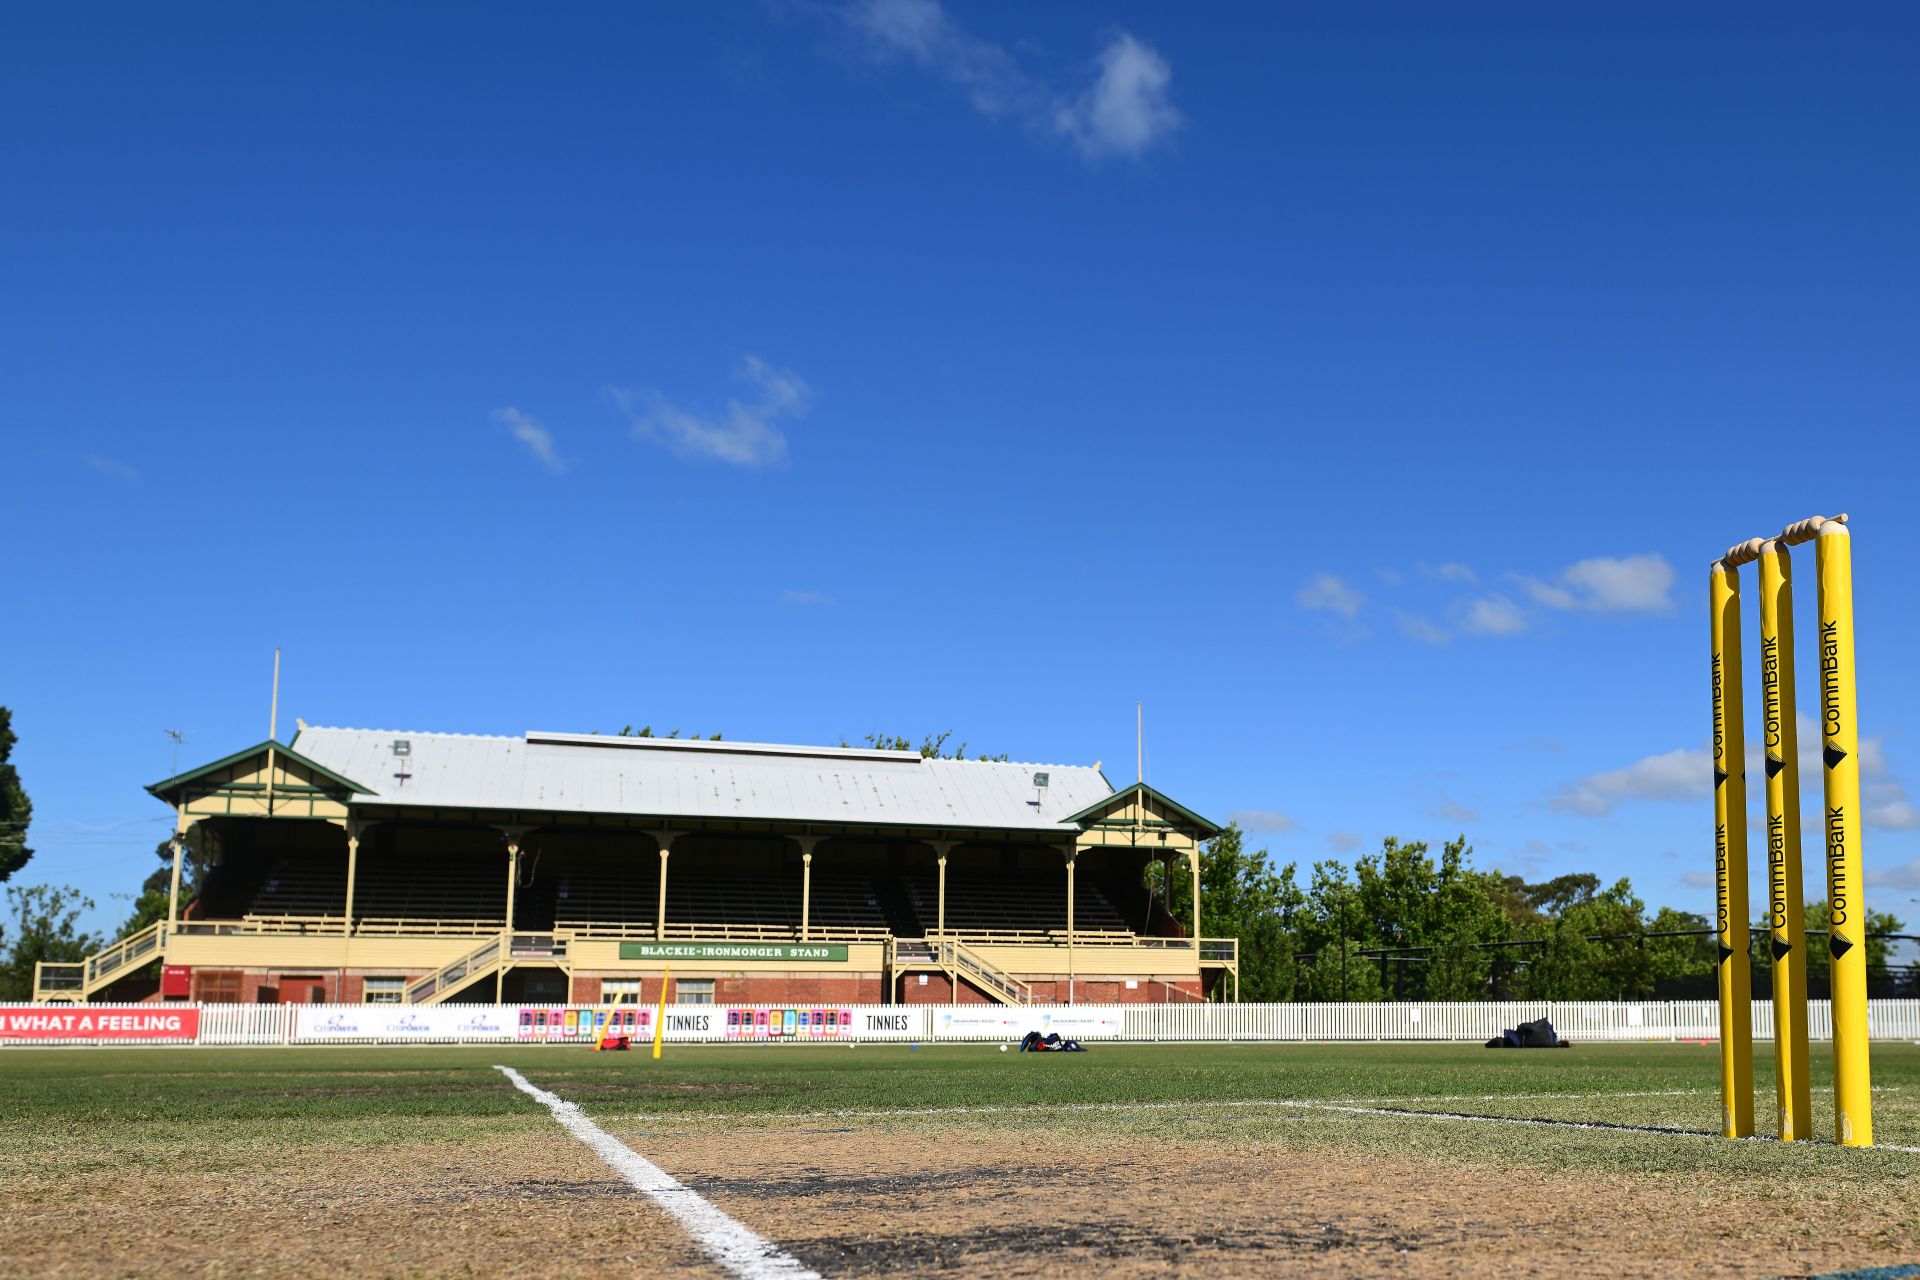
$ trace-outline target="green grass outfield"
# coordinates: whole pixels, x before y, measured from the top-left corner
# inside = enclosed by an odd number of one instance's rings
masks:
[[[0,1050],[0,1144],[79,1124],[101,1136],[202,1124],[292,1143],[369,1120],[524,1119],[537,1112],[492,1066],[507,1064],[600,1117],[738,1119],[796,1113],[899,1112],[902,1122],[977,1123],[971,1116],[940,1111],[984,1108],[980,1123],[1108,1123],[1143,1104],[1133,1122],[1179,1124],[1195,1116],[1238,1128],[1271,1101],[1378,1104],[1393,1109],[1684,1128],[1711,1134],[1718,1126],[1717,1050],[1709,1044],[1593,1045],[1564,1050],[1492,1051],[1469,1046],[1372,1044],[1259,1045],[1101,1044],[1085,1055],[1005,1055],[989,1044],[912,1048],[901,1045],[672,1047],[657,1064],[643,1051],[602,1055],[577,1047],[465,1046],[200,1049]],[[1883,1144],[1920,1147],[1920,1046],[1882,1043],[1873,1052],[1876,1137]],[[1599,1152],[1646,1145],[1620,1134],[1482,1125],[1505,1148],[1572,1143]],[[1816,1137],[1831,1133],[1830,1058],[1822,1045],[1813,1058]],[[1672,1148],[1682,1164],[1716,1160],[1727,1145],[1647,1134],[1647,1143]],[[1764,1134],[1772,1116],[1771,1058],[1763,1047],[1756,1054],[1756,1111]],[[1756,1158],[1788,1158],[1776,1144],[1749,1144]],[[1810,1144],[1805,1155],[1845,1161],[1847,1154]],[[1463,1124],[1446,1141],[1477,1144]]]

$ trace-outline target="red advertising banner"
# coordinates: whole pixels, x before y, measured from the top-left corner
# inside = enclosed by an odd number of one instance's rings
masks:
[[[199,1032],[199,1008],[116,1009],[112,1010],[63,1009],[48,1007],[25,1009],[0,1009],[0,1039],[89,1040],[195,1040]]]

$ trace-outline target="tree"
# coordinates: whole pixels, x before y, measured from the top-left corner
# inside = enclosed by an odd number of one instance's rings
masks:
[[[1825,992],[1831,990],[1831,957],[1829,949],[1830,907],[1826,899],[1805,904],[1806,949],[1806,971],[1810,991]],[[1887,979],[1891,945],[1886,938],[1872,935],[1896,934],[1904,931],[1904,923],[1891,913],[1868,910],[1866,921],[1866,965],[1869,983],[1878,983]]]
[[[16,768],[9,761],[17,737],[11,728],[11,710],[0,705],[0,883],[6,882],[32,858],[34,852],[25,844],[32,813],[31,803],[20,782]]]
[[[1433,859],[1425,842],[1404,843],[1387,837],[1378,853],[1362,857],[1355,863],[1355,895],[1361,930],[1374,948],[1402,953],[1386,962],[1396,970],[1390,985],[1397,996],[1430,999],[1479,999],[1488,996],[1492,973],[1492,950],[1486,945],[1510,938],[1513,927],[1502,905],[1504,885],[1498,876],[1472,869],[1469,849],[1463,836],[1443,844],[1439,861]]]
[[[114,941],[127,937],[166,917],[168,911],[173,857],[171,840],[163,840],[156,845],[155,854],[158,864],[144,880],[129,917],[116,933]],[[189,828],[183,839],[180,898],[183,905],[197,897],[210,866],[211,856],[201,839],[201,827],[196,825]]]
[[[636,729],[630,724],[623,727],[616,736],[636,738],[654,738],[661,735],[656,735],[650,724]],[[688,740],[693,741],[722,741],[722,734],[716,732],[706,739],[697,734],[691,735]],[[679,739],[682,733],[677,727],[663,736],[668,739]]]
[[[99,948],[102,940],[76,928],[82,912],[92,910],[95,904],[74,888],[48,885],[6,888],[6,923],[0,923],[0,1000],[22,1000],[31,998],[36,962],[78,962]]]
[[[1377,958],[1363,954],[1361,944],[1354,939],[1343,945],[1337,943],[1321,948],[1300,971],[1295,998],[1304,1001],[1327,1002],[1376,1002],[1385,998],[1385,989],[1381,979],[1381,965]]]
[[[923,758],[963,760],[968,758],[966,754],[968,744],[964,741],[950,752],[945,748],[954,731],[949,730],[936,735],[927,735],[916,747],[911,738],[899,735],[869,734],[863,739],[866,745],[876,750],[917,751]],[[1007,753],[990,756],[982,754],[971,757],[976,760],[1007,762],[1010,758]],[[840,745],[845,747],[851,745],[843,740]]]
[[[1275,872],[1266,850],[1249,851],[1238,824],[1231,824],[1203,847],[1201,859],[1201,935],[1239,939],[1239,996],[1246,1001],[1285,1001],[1294,997],[1296,941],[1287,925],[1306,900],[1295,883],[1292,865]],[[1171,884],[1158,883],[1164,872],[1159,863],[1148,864],[1149,886],[1155,888],[1175,920],[1190,921],[1192,906],[1191,876],[1175,873]]]

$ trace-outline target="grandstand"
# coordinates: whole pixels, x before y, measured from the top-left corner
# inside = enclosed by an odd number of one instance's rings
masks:
[[[1096,767],[926,759],[915,752],[548,733],[495,737],[302,727],[291,743],[265,742],[149,787],[175,811],[176,876],[167,920],[79,964],[42,966],[36,997],[76,1001],[129,995],[124,979],[161,957],[166,977],[156,997],[211,1001],[601,999],[614,991],[652,1000],[670,961],[678,1000],[900,1002],[1199,1000],[1237,981],[1234,940],[1197,938],[1197,916],[1176,920],[1149,885],[1149,864],[1199,885],[1200,845],[1219,828],[1144,784],[1114,789]],[[190,839],[209,857],[198,893],[180,892],[178,853]]]

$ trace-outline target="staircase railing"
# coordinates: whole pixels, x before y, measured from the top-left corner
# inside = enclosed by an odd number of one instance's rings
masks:
[[[978,987],[1003,1003],[1021,1005],[1032,1004],[1032,990],[1025,984],[990,964],[954,939],[941,938],[933,940],[940,964],[947,969],[963,974]]]
[[[517,960],[555,961],[564,969],[568,951],[568,936],[552,933],[501,932],[435,972],[419,979],[405,988],[405,1002],[411,1004],[433,1003],[476,980],[490,976]]]
[[[501,966],[506,955],[508,934],[501,933],[481,944],[466,954],[411,984],[405,990],[405,1001],[410,1004],[430,1003],[480,977],[488,975]]]
[[[1211,963],[1232,966],[1237,964],[1238,938],[1201,938],[1199,956],[1203,964]]]
[[[51,999],[83,1000],[128,971],[159,956],[164,948],[168,934],[168,921],[159,920],[79,962],[41,962],[36,964],[34,999],[40,1001]]]

